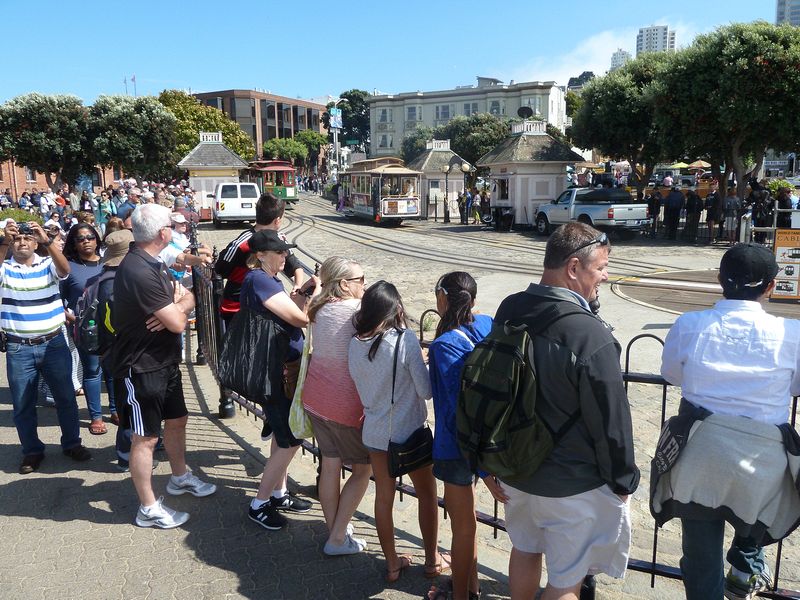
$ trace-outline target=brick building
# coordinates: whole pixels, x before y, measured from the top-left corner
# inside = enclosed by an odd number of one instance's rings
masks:
[[[0,161],[0,190],[10,189],[12,196],[16,199],[26,190],[30,191],[34,188],[38,190],[49,189],[45,175],[23,166],[17,164],[12,160]],[[92,175],[92,184],[95,192],[99,192],[100,188],[105,187],[120,179],[122,175],[118,169],[104,168],[98,167]],[[55,175],[53,179],[55,184]]]

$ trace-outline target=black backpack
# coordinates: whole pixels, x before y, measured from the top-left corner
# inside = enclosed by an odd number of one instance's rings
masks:
[[[460,449],[473,470],[479,469],[501,478],[512,480],[531,476],[550,453],[555,444],[579,418],[580,412],[574,413],[558,431],[554,431],[535,413],[538,390],[534,361],[533,337],[543,332],[556,321],[571,314],[593,315],[570,302],[556,302],[539,320],[535,327],[514,321],[496,322],[489,333],[466,358],[461,373],[461,388],[456,414],[457,436]]]
[[[110,304],[113,300],[113,280],[116,273],[112,270],[103,270],[99,276],[86,288],[77,302],[75,312],[75,320],[72,327],[73,337],[77,348],[93,355],[100,355],[105,353],[113,341],[114,334],[110,318]]]

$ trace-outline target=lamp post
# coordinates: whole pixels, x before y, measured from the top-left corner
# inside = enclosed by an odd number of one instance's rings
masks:
[[[460,165],[460,169],[462,170],[464,178],[463,186],[465,202],[466,204],[466,200],[468,191],[467,178],[469,173],[474,169],[469,163],[465,161]],[[465,224],[469,224],[470,220],[470,216],[467,212],[468,208],[465,204],[465,212],[464,219]],[[474,204],[475,200],[473,196],[472,200],[472,204]]]
[[[336,177],[338,182],[339,171],[340,167],[339,144],[338,135],[339,137],[339,127],[333,128],[334,146],[336,165]],[[346,98],[339,98],[333,99],[330,95],[328,100],[333,102],[333,108],[337,108],[339,103]]]
[[[448,176],[451,169],[451,165],[449,163],[442,166],[441,170],[445,176],[445,191],[444,210],[444,214],[443,223],[450,223],[449,207],[449,203]]]

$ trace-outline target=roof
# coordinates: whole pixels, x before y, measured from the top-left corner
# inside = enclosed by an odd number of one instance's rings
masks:
[[[408,168],[424,172],[436,172],[441,173],[442,167],[447,165],[454,166],[460,170],[461,164],[467,162],[457,154],[451,150],[445,150],[427,149],[418,157],[409,163]]]
[[[546,134],[539,134],[521,133],[511,135],[477,161],[477,166],[481,167],[507,163],[548,162],[574,163],[584,161],[583,157],[575,152],[567,145]]]
[[[248,167],[248,164],[224,144],[216,142],[201,142],[196,146],[178,163],[178,167],[182,169],[199,168],[228,168],[243,169]]]

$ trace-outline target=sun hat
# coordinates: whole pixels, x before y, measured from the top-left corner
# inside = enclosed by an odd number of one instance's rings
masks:
[[[134,240],[132,232],[126,229],[122,229],[108,234],[104,241],[106,248],[102,261],[104,265],[112,267],[117,267],[128,252],[130,245]]]

